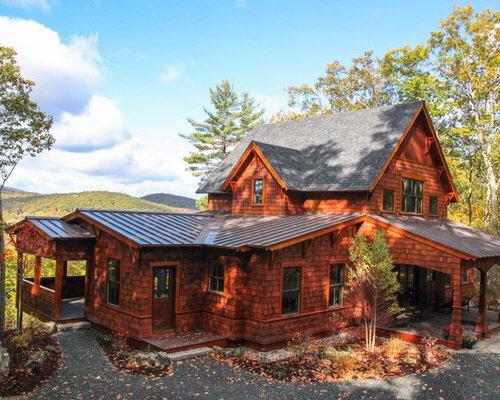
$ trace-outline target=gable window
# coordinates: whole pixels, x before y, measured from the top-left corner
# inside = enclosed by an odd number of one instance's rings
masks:
[[[402,190],[403,194],[402,199],[402,211],[408,213],[421,214],[422,212],[423,185],[423,182],[415,179],[403,178]]]
[[[437,216],[438,214],[438,198],[435,196],[430,196],[429,199],[429,215],[433,216]]]
[[[254,205],[259,205],[263,204],[263,187],[264,183],[263,179],[254,179],[253,182],[253,197],[252,201]]]
[[[119,304],[120,280],[120,261],[116,259],[108,259],[107,266],[107,284],[106,293],[107,303],[118,306]]]
[[[223,266],[219,264],[215,264],[210,266],[209,271],[209,291],[213,292],[224,293],[224,270]]]
[[[329,296],[329,307],[337,307],[342,305],[343,301],[343,296],[344,274],[344,264],[331,264],[330,267],[330,273]]]
[[[292,268],[287,268],[283,269],[283,276],[282,299],[282,315],[291,314],[295,314],[299,312],[300,298],[301,269],[300,267],[294,267]]]
[[[383,211],[387,211],[392,212],[394,211],[394,190],[384,190],[383,193]]]

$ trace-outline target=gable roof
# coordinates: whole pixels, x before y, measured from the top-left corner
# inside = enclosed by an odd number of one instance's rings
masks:
[[[469,255],[475,258],[479,258],[496,257],[500,256],[500,236],[492,235],[480,230],[455,222],[445,219],[432,219],[414,216],[368,214],[369,216],[380,222],[388,224],[421,237],[432,241],[441,245]]]
[[[28,223],[32,225],[45,235],[52,239],[92,239],[96,237],[91,233],[74,224],[70,224],[56,217],[36,217],[28,216],[23,220],[8,229],[14,232],[24,224]]]
[[[408,127],[423,106],[422,101],[333,114],[317,116],[305,119],[279,122],[255,127],[207,178],[198,189],[198,193],[211,193],[220,192],[223,184],[249,146],[253,142],[269,161],[288,188],[300,191],[369,191],[377,177]]]

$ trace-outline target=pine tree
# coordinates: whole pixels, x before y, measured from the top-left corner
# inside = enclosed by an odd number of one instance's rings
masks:
[[[209,90],[213,111],[204,106],[204,111],[208,118],[199,123],[191,118],[187,120],[195,130],[191,134],[179,136],[187,139],[197,150],[192,152],[183,159],[188,165],[187,169],[195,176],[204,177],[218,165],[245,135],[251,129],[262,122],[263,110],[259,110],[255,100],[246,93],[240,97],[228,81],[223,81],[214,88]]]

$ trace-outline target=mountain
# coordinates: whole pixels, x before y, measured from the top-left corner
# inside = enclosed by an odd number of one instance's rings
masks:
[[[12,223],[21,220],[27,215],[36,216],[62,216],[71,212],[78,208],[89,208],[112,209],[153,211],[180,212],[192,211],[185,208],[168,206],[120,193],[104,191],[91,191],[76,193],[72,193],[52,194],[44,195],[19,191],[7,191],[3,197],[4,217],[7,223]]]
[[[196,200],[192,198],[186,197],[165,193],[157,193],[153,194],[150,194],[142,197],[142,199],[152,202],[169,206],[193,210],[196,210]]]

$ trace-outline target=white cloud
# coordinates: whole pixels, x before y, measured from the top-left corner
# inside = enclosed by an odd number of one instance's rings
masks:
[[[97,49],[97,36],[84,37],[74,36],[70,43],[66,44],[61,41],[58,33],[34,21],[4,17],[0,17],[0,44],[14,48],[18,54],[17,58],[24,76],[35,81],[36,85],[33,92],[34,98],[43,109],[57,119],[64,112],[78,113],[84,109],[93,93],[98,89],[101,77],[101,73],[97,64],[100,58]]]
[[[130,134],[126,130],[122,113],[115,103],[106,97],[96,95],[92,97],[83,113],[75,115],[68,112],[62,114],[61,118],[53,127],[52,132],[56,140],[56,148],[77,152],[87,152],[112,147],[130,138]]]
[[[1,3],[7,6],[25,9],[39,8],[45,11],[49,10],[51,7],[51,2],[44,0],[0,0],[0,4]]]
[[[235,3],[237,8],[241,9],[245,9],[247,6],[247,1],[245,0],[236,0]]]
[[[269,117],[287,108],[284,100],[276,96],[271,96],[263,94],[258,92],[255,92],[250,94],[260,106],[265,109],[265,117]]]
[[[166,66],[159,76],[159,79],[165,82],[169,82],[178,80],[183,74],[185,70],[185,65],[183,64],[178,64],[174,65],[170,65]]]
[[[42,109],[56,117],[52,132],[56,139],[54,148],[41,154],[35,158],[27,158],[22,161],[8,182],[10,186],[41,193],[60,192],[70,192],[86,190],[110,190],[140,195],[156,192],[167,192],[193,196],[198,181],[186,171],[182,156],[189,151],[189,145],[177,136],[160,141],[147,139],[130,133],[126,127],[125,119],[118,105],[110,99],[99,94],[99,88],[102,74],[99,64],[98,39],[97,35],[89,37],[74,36],[69,43],[64,43],[56,32],[34,21],[0,17],[0,44],[14,47],[18,54],[18,60],[23,74],[36,82],[34,97]],[[171,72],[170,77],[176,74]]]

